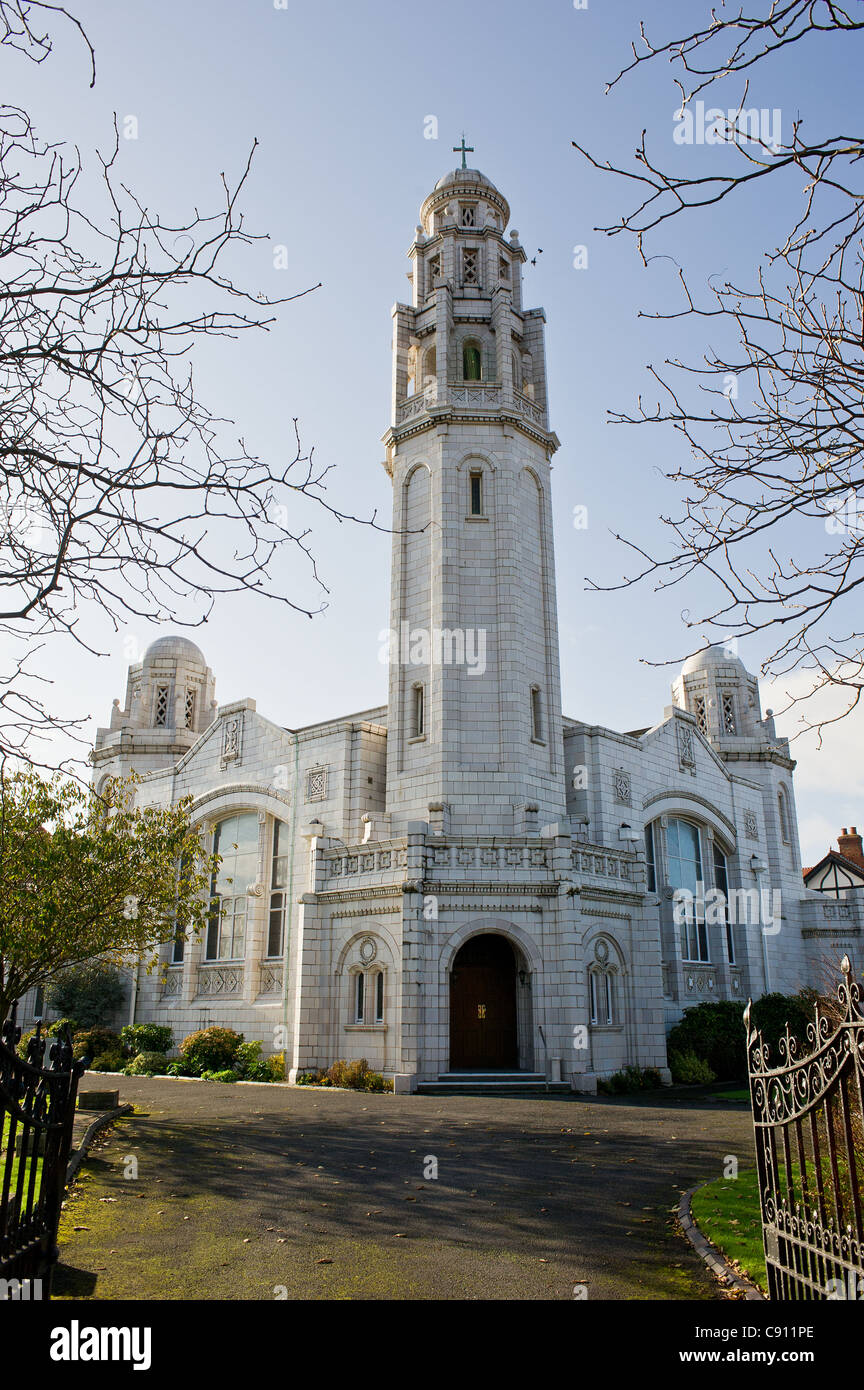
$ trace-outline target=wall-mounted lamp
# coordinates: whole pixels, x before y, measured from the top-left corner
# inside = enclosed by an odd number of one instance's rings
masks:
[[[755,853],[751,856],[750,867],[754,874],[761,875],[768,871],[768,865],[765,860]]]

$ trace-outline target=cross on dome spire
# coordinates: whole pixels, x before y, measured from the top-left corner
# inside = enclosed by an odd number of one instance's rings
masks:
[[[474,147],[468,147],[465,142],[465,136],[463,131],[461,145],[460,147],[453,147],[453,152],[462,154],[462,170],[467,169],[466,155],[468,152],[475,153]]]

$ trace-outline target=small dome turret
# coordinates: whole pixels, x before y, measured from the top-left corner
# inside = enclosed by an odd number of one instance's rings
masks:
[[[146,650],[143,660],[143,665],[166,659],[176,660],[181,659],[192,664],[197,664],[206,669],[206,659],[198,646],[188,638],[176,634],[156,639]]]
[[[448,173],[438,181],[433,191],[422,204],[420,216],[423,227],[428,234],[433,234],[447,215],[447,209],[452,202],[458,206],[461,202],[474,207],[474,221],[470,224],[480,230],[491,221],[502,234],[508,225],[510,217],[509,203],[492,182],[480,170],[461,168]]]
[[[689,676],[721,666],[728,667],[736,667],[746,675],[746,671],[740,659],[731,648],[718,645],[712,645],[692,655],[682,666],[681,677]]]
[[[709,739],[753,738],[762,735],[759,689],[757,679],[749,673],[731,646],[712,645],[692,655],[684,664],[672,690],[675,703],[693,715],[701,732]]]

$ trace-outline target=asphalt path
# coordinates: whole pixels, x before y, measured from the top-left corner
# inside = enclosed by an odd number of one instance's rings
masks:
[[[748,1167],[754,1160],[749,1108],[665,1092],[629,1099],[429,1097],[378,1095],[271,1085],[234,1085],[172,1079],[121,1078],[121,1099],[137,1108],[98,1141],[63,1212],[55,1295],[61,1298],[261,1300],[270,1299],[617,1299],[712,1300],[723,1295],[674,1222],[680,1191],[722,1173],[729,1154]]]

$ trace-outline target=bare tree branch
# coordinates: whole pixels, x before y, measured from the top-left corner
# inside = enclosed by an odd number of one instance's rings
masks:
[[[646,265],[646,236],[693,208],[736,211],[735,199],[750,187],[765,197],[794,181],[801,196],[801,208],[780,245],[766,249],[749,287],[726,281],[699,293],[679,270],[680,303],[645,317],[697,321],[715,341],[695,363],[672,359],[649,371],[658,389],[657,402],[609,412],[613,423],[671,426],[686,442],[686,461],[664,473],[683,493],[679,514],[660,518],[671,533],[671,544],[658,556],[619,536],[639,563],[614,589],[647,580],[660,590],[706,576],[716,595],[713,607],[683,618],[688,627],[721,639],[763,634],[769,646],[761,671],[773,678],[804,670],[814,677],[809,694],[790,697],[790,705],[803,705],[819,691],[838,688],[849,697],[843,714],[815,722],[818,729],[856,707],[864,687],[864,629],[859,592],[864,581],[864,349],[864,189],[861,178],[864,137],[845,134],[808,142],[797,120],[785,143],[768,140],[744,110],[750,86],[735,108],[712,115],[715,130],[698,173],[663,168],[650,156],[644,130],[631,168],[614,167],[574,144],[593,166],[636,185],[638,201],[606,234],[631,233]],[[731,75],[746,73],[751,84],[761,64],[793,43],[811,43],[822,35],[864,31],[864,19],[827,0],[772,1],[761,15],[727,14],[725,3],[711,11],[711,24],[659,45],[649,41],[642,26],[640,47],[608,88],[645,62],[665,58],[680,70],[680,119],[698,94]],[[737,157],[737,168],[705,169],[720,143]]]
[[[276,298],[238,286],[223,268],[230,255],[268,240],[248,230],[241,207],[257,142],[236,179],[222,174],[219,200],[212,210],[171,219],[144,206],[122,179],[117,126],[109,149],[88,172],[77,150],[41,140],[25,110],[0,105],[0,584],[0,630],[26,650],[0,680],[0,752],[27,755],[33,737],[72,727],[52,711],[31,665],[38,648],[65,634],[87,647],[80,629],[82,612],[100,608],[116,631],[130,620],[196,626],[206,621],[219,595],[245,590],[312,617],[324,603],[288,593],[276,563],[286,549],[303,556],[314,591],[327,594],[313,555],[308,524],[299,518],[303,498],[337,521],[360,521],[327,499],[330,468],[303,447],[295,418],[283,457],[261,458],[231,422],[205,405],[196,388],[192,364],[203,341],[270,329],[282,307],[319,287]],[[51,51],[51,40],[32,27],[31,10],[80,24],[59,6],[0,0],[0,41],[41,62]]]

